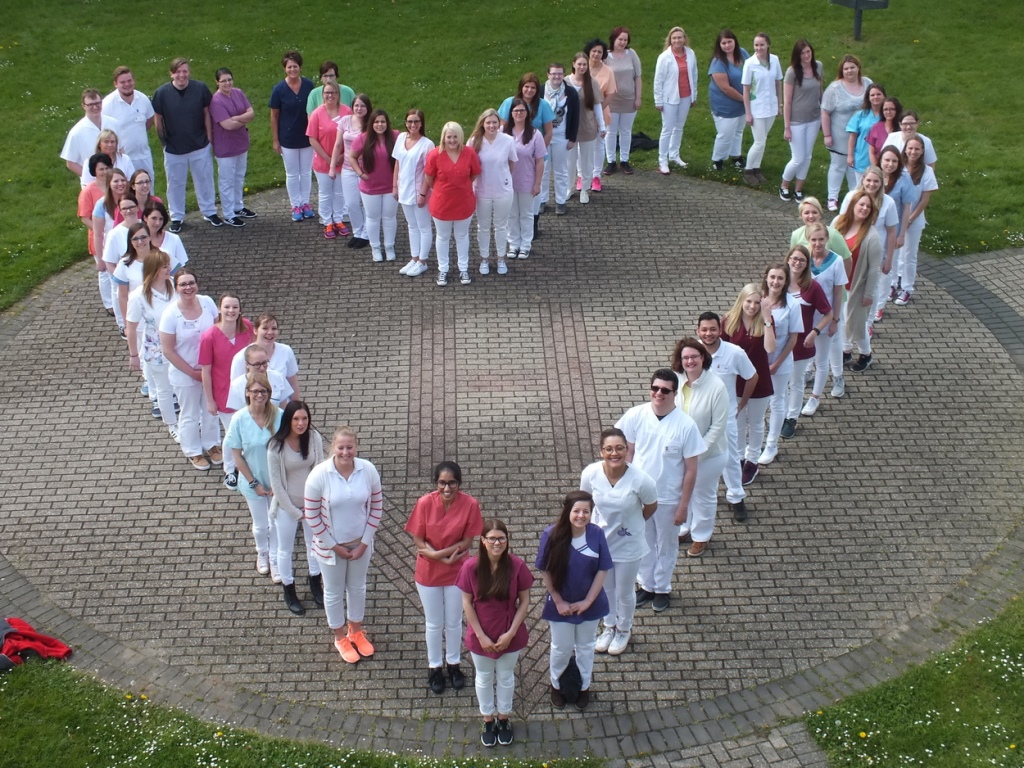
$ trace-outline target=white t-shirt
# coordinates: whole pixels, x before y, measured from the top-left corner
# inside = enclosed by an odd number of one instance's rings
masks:
[[[154,289],[152,293],[152,304],[146,300],[142,285],[129,293],[125,318],[127,322],[138,323],[138,332],[139,354],[147,364],[160,366],[166,364],[161,348],[158,324],[163,313],[171,300],[170,296]]]
[[[123,221],[108,231],[105,230],[105,234],[102,260],[107,263],[116,265],[126,254],[128,239],[128,227]]]
[[[731,406],[729,418],[735,420],[738,398],[736,392],[736,376],[748,380],[755,375],[756,369],[742,348],[732,343],[721,340],[718,349],[712,356],[712,364],[711,371],[721,378],[726,387]]]
[[[60,155],[61,159],[80,164],[87,175],[89,159],[95,152],[100,130],[88,117],[84,117],[72,127],[67,136]],[[92,179],[87,180],[83,178],[80,182],[83,189]]]
[[[751,85],[750,97],[751,115],[755,118],[764,118],[775,117],[779,116],[779,101],[776,83],[784,78],[778,56],[769,53],[769,63],[767,67],[760,63],[756,55],[750,56],[744,63],[741,75],[741,85]]]
[[[585,468],[581,474],[580,489],[593,495],[595,503],[592,521],[604,531],[613,562],[625,563],[643,559],[649,552],[646,537],[642,506],[658,502],[655,481],[646,473],[631,465],[613,487],[603,471],[603,462],[598,461]]]
[[[628,442],[634,444],[633,466],[645,472],[655,480],[659,504],[678,504],[682,496],[682,487],[685,471],[684,462],[686,458],[698,456],[706,451],[707,447],[694,421],[679,408],[674,408],[670,413],[659,420],[651,404],[647,403],[629,409],[614,426],[623,431]]]
[[[435,149],[435,144],[429,139],[423,136],[410,150],[405,148],[407,133],[403,132],[398,136],[392,152],[392,157],[396,159],[399,168],[398,179],[398,202],[403,205],[415,205],[417,201],[417,195],[423,180],[426,157],[430,150]]]
[[[280,342],[275,342],[274,352],[269,361],[268,370],[275,370],[285,378],[296,376],[299,370],[296,358],[291,347]],[[247,347],[243,347],[232,359],[230,373],[232,380],[239,376],[246,375],[244,352]]]
[[[144,160],[151,156],[146,125],[147,121],[154,117],[154,110],[150,99],[138,89],[134,91],[132,104],[126,103],[119,91],[115,90],[103,97],[102,116],[102,127],[111,129],[117,134],[119,145],[129,156],[134,156]]]
[[[115,284],[120,285],[128,285],[129,292],[141,286],[143,281],[143,263],[142,259],[135,259],[129,266],[123,259],[117,262],[112,278]]]
[[[836,253],[830,265],[817,274],[812,276],[812,279],[817,282],[824,292],[830,304],[833,304],[833,293],[836,285],[845,286],[848,281],[844,260]],[[839,307],[833,306],[834,317],[838,320],[838,316]]]
[[[216,304],[211,297],[204,295],[197,296],[202,312],[196,320],[189,320],[182,315],[177,300],[169,304],[161,317],[158,331],[175,335],[175,350],[185,363],[194,368],[198,366],[200,339],[203,332],[214,325],[219,312]],[[169,380],[172,386],[188,386],[196,381],[172,365],[169,370]]]
[[[799,301],[787,293],[785,297],[785,306],[773,309],[772,314],[777,342],[775,351],[769,354],[769,365],[774,364],[788,344],[790,334],[803,332],[804,328],[801,309]],[[775,375],[789,373],[793,368],[792,350],[786,358],[775,371]]]
[[[272,391],[272,401],[281,408],[287,403],[294,391],[288,381],[277,371],[268,368],[266,372]],[[246,407],[245,392],[247,380],[247,375],[243,374],[232,379],[226,404],[229,411],[236,411]]]
[[[489,142],[484,137],[478,155],[481,166],[481,173],[473,184],[477,199],[493,200],[511,196],[513,192],[511,170],[509,164],[518,160],[514,139],[509,135],[499,131],[493,142]]]
[[[164,238],[159,249],[168,254],[170,258],[172,274],[176,272],[183,266],[188,263],[189,259],[181,239],[178,235],[164,230]]]
[[[932,192],[938,189],[937,179],[933,169],[926,165],[923,172],[920,183],[916,187],[919,194],[926,192]],[[924,227],[926,223],[925,213],[924,212],[910,225],[915,229]]]
[[[937,162],[937,157],[931,139],[921,134],[917,134],[917,138],[921,139],[924,146],[924,162],[929,165],[933,164]],[[904,141],[902,131],[898,131],[888,134],[884,145],[894,145],[901,153],[904,148]]]

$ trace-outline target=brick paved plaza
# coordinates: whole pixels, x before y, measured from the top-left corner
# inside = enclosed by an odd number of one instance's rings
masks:
[[[442,458],[458,460],[485,513],[507,521],[514,550],[532,564],[541,531],[595,454],[597,433],[647,396],[648,377],[705,310],[726,311],[742,286],[785,253],[797,207],[744,189],[647,173],[613,179],[585,208],[572,201],[565,217],[547,216],[531,259],[512,264],[508,276],[477,276],[472,286],[435,287],[431,273],[411,280],[396,273],[409,257],[402,221],[397,263],[372,264],[369,253],[324,240],[316,223],[291,223],[280,191],[246,201],[261,215],[242,230],[212,229],[191,212],[183,236],[204,293],[239,292],[246,315],[272,310],[299,359],[302,391],[322,432],[347,422],[359,431],[361,454],[381,470],[387,502],[371,570],[366,625],[377,656],[348,667],[333,649],[323,613],[309,600],[303,556],[296,554],[299,592],[309,612],[292,616],[268,578],[256,575],[246,504],[221,486],[219,473],[194,472],[140,395],[115,327],[99,306],[92,264],[69,269],[0,319],[0,449],[6,458],[0,524],[0,615],[19,615],[77,648],[73,663],[113,683],[206,717],[281,734],[370,748],[459,755],[481,752],[473,687],[437,698],[427,690],[421,611],[412,580],[413,552],[402,527],[415,498],[431,489],[430,470]],[[824,758],[793,716],[891,676],[940,648],[1023,590],[1020,468],[1024,462],[1024,251],[925,263],[912,306],[889,309],[875,336],[875,364],[865,375],[847,374],[848,397],[824,402],[749,489],[750,521],[734,524],[724,500],[708,555],[678,562],[672,607],[662,615],[641,608],[627,654],[596,661],[592,704],[585,714],[553,710],[547,698],[547,625],[539,620],[543,586],[535,584],[530,646],[519,662],[514,754],[551,757],[593,753],[630,766],[824,765]]]

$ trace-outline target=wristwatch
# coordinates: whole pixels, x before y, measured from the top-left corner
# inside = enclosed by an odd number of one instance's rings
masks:
[[[254,478],[251,482],[250,480],[249,487],[252,489],[254,489],[260,484],[258,480]]]

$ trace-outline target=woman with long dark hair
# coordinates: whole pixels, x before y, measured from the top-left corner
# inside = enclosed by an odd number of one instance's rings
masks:
[[[352,112],[340,118],[335,146],[332,152],[329,174],[330,178],[336,178],[340,171],[345,204],[351,223],[351,236],[347,245],[351,248],[362,248],[369,245],[359,186],[360,179],[350,161],[350,152],[354,141],[368,130],[368,117],[372,109],[372,104],[368,96],[361,93],[356,96],[352,105]]]
[[[475,670],[475,687],[480,713],[485,718],[480,742],[490,748],[496,743],[510,745],[515,736],[508,716],[512,710],[515,682],[515,668],[520,652],[528,643],[528,630],[524,622],[529,609],[530,591],[534,578],[525,562],[512,553],[508,530],[500,519],[488,519],[483,521],[477,556],[466,561],[459,572],[457,585],[462,592],[462,604],[467,622],[465,642],[471,654]]]
[[[882,103],[881,112],[881,119],[870,128],[867,138],[869,157],[869,165],[878,166],[881,152],[887,144],[888,135],[900,132],[900,119],[903,109],[902,105],[899,99],[895,97],[886,97]]]
[[[505,124],[509,121],[513,102],[518,99],[526,105],[528,111],[527,118],[534,128],[541,133],[546,148],[550,142],[553,132],[554,113],[550,105],[543,97],[542,85],[537,75],[532,72],[527,72],[521,78],[518,85],[516,94],[505,99],[497,110],[499,116]]]
[[[508,218],[508,251],[505,259],[527,259],[531,253],[537,219],[534,213],[534,199],[540,190],[546,149],[542,135],[535,130],[529,119],[528,106],[521,99],[514,99],[510,109],[510,119],[505,123],[504,132],[513,138],[518,159],[512,170],[513,199]]]
[[[603,108],[603,96],[599,85],[589,70],[589,57],[583,52],[578,52],[573,57],[572,74],[566,79],[566,83],[576,89],[580,102],[580,120],[577,135],[577,143],[570,152],[569,168],[571,174],[576,173],[576,190],[580,192],[579,200],[581,204],[589,204],[589,192],[599,191],[600,178],[594,175],[595,161],[597,144],[599,138],[603,139],[606,132]],[[598,184],[598,189],[593,188],[595,179]]]
[[[714,47],[708,72],[710,79],[708,93],[711,110],[716,129],[716,136],[712,152],[712,160],[715,170],[723,170],[726,161],[737,168],[744,168],[746,160],[742,155],[742,142],[745,125],[742,78],[743,66],[749,55],[739,44],[737,37],[729,28],[719,31]]]
[[[879,83],[873,83],[867,87],[861,107],[849,120],[846,127],[847,137],[847,163],[853,175],[853,187],[858,186],[863,172],[872,164],[869,137],[871,131],[882,119],[882,111],[886,96],[885,90]]]
[[[930,201],[932,193],[939,188],[934,171],[925,161],[925,143],[919,135],[906,140],[903,152],[903,163],[918,195],[906,222],[906,237],[900,252],[899,276],[900,288],[894,302],[898,306],[904,306],[911,302],[915,286],[919,246],[922,234],[926,224],[925,211]]]
[[[613,565],[607,541],[601,529],[591,521],[594,504],[592,495],[584,491],[573,491],[566,495],[559,517],[542,534],[535,566],[539,571],[547,592],[542,617],[549,622],[551,641],[549,668],[552,705],[561,709],[568,703],[560,688],[560,679],[574,653],[581,678],[581,689],[574,705],[581,711],[589,705],[598,621],[608,612],[608,600],[604,588],[604,582]]]
[[[611,73],[614,80],[614,90],[607,101],[611,116],[605,140],[606,165],[604,171],[605,176],[616,172],[615,151],[618,145],[619,166],[626,175],[633,174],[633,169],[629,161],[632,136],[632,127],[641,105],[642,83],[642,69],[639,57],[631,47],[631,33],[627,27],[620,26],[613,29],[609,38],[610,48],[605,57],[604,64]]]
[[[392,129],[389,116],[384,110],[377,109],[370,114],[366,130],[353,140],[349,156],[350,163],[359,178],[359,191],[365,215],[365,224],[374,262],[391,261],[396,260],[395,243],[397,231],[397,212],[398,202],[394,195],[394,172],[395,160],[393,154],[397,132]],[[382,251],[381,231],[382,225],[384,234]]]
[[[282,581],[285,603],[292,613],[302,615],[306,611],[295,593],[293,563],[293,556],[296,528],[301,522],[306,548],[310,591],[317,606],[324,606],[324,595],[320,561],[312,554],[313,536],[309,522],[304,520],[305,484],[312,469],[324,461],[323,436],[313,427],[310,409],[303,401],[291,400],[284,409],[280,426],[268,443],[267,457],[270,485],[273,495],[268,515],[278,531],[278,571]]]
[[[795,200],[800,203],[803,199],[803,187],[810,166],[814,145],[821,123],[822,77],[823,68],[821,62],[816,60],[814,49],[808,41],[801,39],[794,44],[789,67],[784,77],[783,94],[784,138],[790,144],[791,158],[784,169],[779,190],[779,197],[785,201]],[[790,183],[795,179],[794,190],[790,191]]]

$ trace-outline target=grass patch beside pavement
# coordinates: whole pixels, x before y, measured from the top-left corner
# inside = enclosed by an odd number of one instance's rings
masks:
[[[228,768],[436,768],[598,768],[602,763],[593,759],[548,761],[515,759],[498,746],[492,756],[455,759],[435,759],[360,750],[336,749],[322,744],[273,738],[222,725],[207,723],[179,711],[153,704],[145,695],[125,693],[106,687],[62,662],[30,662],[0,677],[0,768],[37,768],[138,765],[147,768],[182,768],[186,766],[214,766]]]
[[[952,648],[898,678],[852,696],[827,709],[806,716],[805,723],[834,766],[935,766],[939,768],[963,768],[967,766],[1024,766],[1024,601],[1016,598],[998,617],[966,635]]]
[[[78,187],[58,156],[67,131],[81,116],[81,90],[88,85],[109,93],[113,68],[122,62],[133,67],[138,88],[149,95],[168,79],[167,64],[174,55],[191,57],[193,77],[212,83],[215,68],[228,65],[256,108],[248,176],[249,192],[283,185],[283,163],[270,147],[267,100],[272,85],[281,78],[280,55],[292,46],[304,53],[306,76],[315,76],[320,61],[330,58],[341,64],[341,81],[367,93],[395,119],[413,105],[425,109],[432,138],[449,118],[471,126],[481,111],[510,95],[523,71],[543,72],[553,59],[565,64],[589,37],[606,37],[613,26],[627,24],[644,67],[643,105],[634,128],[656,138],[661,128],[651,92],[655,60],[671,25],[684,25],[697,55],[701,82],[697,104],[690,114],[682,147],[691,175],[741,184],[738,172],[715,174],[709,169],[714,130],[707,104],[707,70],[711,47],[720,27],[730,26],[749,50],[754,32],[768,30],[784,63],[796,38],[811,39],[830,81],[841,56],[850,51],[862,58],[865,72],[923,116],[922,132],[935,140],[941,189],[933,197],[922,247],[933,253],[953,254],[1024,245],[1019,158],[1024,157],[1024,135],[1016,121],[1024,111],[1024,90],[1015,84],[1011,62],[1024,56],[1019,24],[1020,0],[994,0],[968,5],[928,0],[894,0],[890,9],[865,13],[863,41],[852,41],[852,11],[823,0],[789,0],[785,3],[725,3],[627,0],[611,4],[588,0],[523,0],[513,5],[472,0],[333,2],[322,0],[255,0],[241,5],[182,0],[170,5],[115,1],[51,0],[43,14],[34,3],[10,3],[0,35],[0,105],[5,137],[0,146],[0,310],[10,306],[53,273],[86,257],[84,229],[74,215]],[[763,167],[772,193],[788,156],[779,119],[771,132]],[[806,188],[823,199],[828,154],[819,140]],[[157,169],[155,193],[165,196],[162,160],[152,137]],[[654,169],[655,153],[636,153],[637,166]]]

